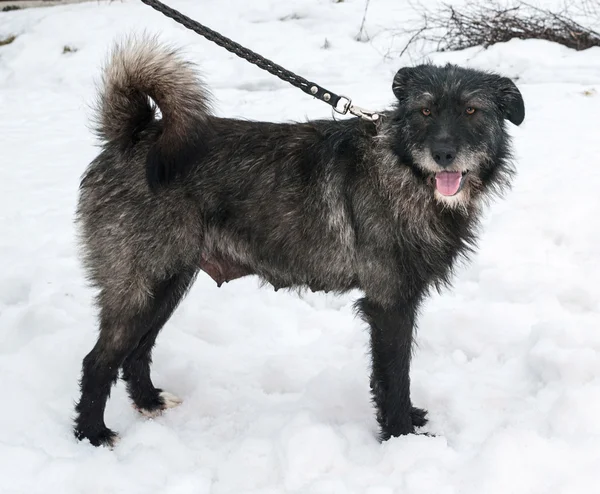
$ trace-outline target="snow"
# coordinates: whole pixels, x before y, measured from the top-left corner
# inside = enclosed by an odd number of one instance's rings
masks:
[[[183,404],[152,420],[133,411],[121,382],[115,387],[106,412],[106,423],[122,435],[114,451],[77,442],[70,431],[81,361],[96,340],[95,314],[76,252],[73,219],[80,175],[98,151],[88,125],[99,69],[114,40],[133,31],[159,32],[165,41],[185,46],[187,55],[200,64],[217,100],[217,114],[280,121],[331,116],[328,107],[168,20],[138,1],[118,2],[100,2],[0,13],[0,36],[18,35],[12,44],[0,47],[0,375],[2,390],[0,414],[0,491],[4,494],[162,492],[170,494],[297,493],[575,494],[597,492],[600,481],[600,238],[600,138],[600,48],[577,52],[542,41],[519,41],[456,53],[410,53],[398,58],[404,39],[392,33],[415,17],[407,2],[388,0],[371,1],[366,26],[371,42],[355,42],[364,8],[363,0],[254,0],[171,0],[170,4],[288,68],[339,93],[350,95],[363,108],[381,108],[392,101],[391,79],[397,68],[425,57],[499,71],[517,80],[526,101],[527,119],[513,133],[519,173],[513,191],[487,211],[478,254],[458,271],[454,288],[431,298],[422,313],[412,373],[414,403],[430,410],[429,436],[398,437],[380,445],[368,390],[368,333],[350,307],[356,296],[296,295],[258,287],[256,279],[242,279],[219,289],[203,274],[157,341],[153,370],[155,383],[184,400]],[[63,55],[65,44],[78,50]]]

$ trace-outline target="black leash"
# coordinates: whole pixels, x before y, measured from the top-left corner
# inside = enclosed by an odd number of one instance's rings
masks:
[[[242,46],[230,39],[218,33],[157,0],[140,0],[161,13],[200,35],[253,64],[274,75],[331,106],[335,112],[345,115],[349,112],[354,115],[373,122],[377,121],[380,116],[376,113],[362,109],[352,104],[352,100],[345,96],[336,94],[324,88],[301,77],[273,62]]]

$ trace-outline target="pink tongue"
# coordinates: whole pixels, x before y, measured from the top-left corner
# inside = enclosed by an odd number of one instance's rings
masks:
[[[442,195],[447,196],[451,196],[457,193],[460,186],[462,176],[461,172],[452,172],[445,171],[436,173],[436,188]]]

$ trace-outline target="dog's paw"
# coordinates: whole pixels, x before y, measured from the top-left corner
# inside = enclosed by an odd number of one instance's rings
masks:
[[[398,420],[392,421],[388,420],[385,424],[380,423],[380,431],[379,438],[381,442],[385,442],[393,437],[398,437],[415,433],[415,427],[411,421],[411,417],[405,417],[406,420]]]
[[[170,393],[165,391],[161,391],[159,395],[163,401],[164,405],[164,409],[173,408],[178,406],[183,403],[182,399]]]
[[[159,416],[164,410],[177,407],[184,401],[177,396],[165,391],[159,391],[154,402],[143,407],[135,407],[138,412],[149,418],[153,418]]]
[[[427,415],[427,410],[414,407],[412,407],[410,412],[412,423],[414,427],[422,427],[428,423]]]
[[[80,427],[76,427],[74,430],[75,437],[80,441],[87,439],[94,447],[105,446],[112,450],[120,439],[117,433],[105,427],[92,431],[87,429],[87,431]]]
[[[427,433],[417,433],[415,429],[424,426],[428,421],[426,417],[427,415],[427,411],[416,407],[411,407],[410,411],[408,416],[401,419],[397,417],[391,420],[389,418],[383,422],[382,415],[378,415],[378,420],[380,424],[380,440],[383,442],[388,440],[393,437],[398,437],[411,434],[418,434],[431,435]]]

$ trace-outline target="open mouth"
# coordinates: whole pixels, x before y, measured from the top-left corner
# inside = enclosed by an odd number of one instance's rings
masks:
[[[444,196],[454,196],[461,190],[468,172],[466,171],[461,172],[459,171],[443,171],[435,173],[435,187],[438,192]]]

